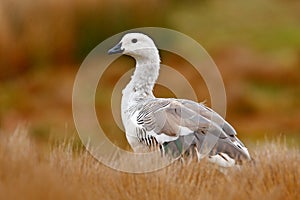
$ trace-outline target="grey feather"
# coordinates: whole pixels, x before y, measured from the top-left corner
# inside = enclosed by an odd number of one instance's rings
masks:
[[[227,122],[218,114],[202,104],[187,100],[177,99],[161,99],[152,99],[145,101],[137,117],[137,121],[139,125],[142,125],[144,133],[155,132],[157,135],[164,134],[174,138],[172,140],[164,142],[163,145],[164,151],[171,153],[173,157],[182,155],[186,152],[193,151],[195,147],[200,154],[216,155],[221,152],[226,154],[232,158],[240,161],[243,159],[250,160],[249,156],[239,147],[244,147],[243,143],[239,141],[236,136],[236,132],[228,122]],[[184,127],[191,131],[182,135],[180,132],[180,127]],[[149,141],[145,144],[149,145]]]
[[[206,156],[211,157],[212,162],[217,161],[224,166],[231,166],[243,159],[250,159],[248,151],[242,143],[238,140],[236,132],[231,125],[224,120],[221,116],[203,104],[183,99],[166,99],[156,98],[152,92],[156,81],[159,75],[160,63],[159,51],[151,38],[141,33],[127,33],[122,38],[120,42],[116,47],[109,51],[109,53],[122,51],[122,53],[133,57],[136,61],[136,67],[130,81],[122,92],[122,100],[121,104],[122,114],[122,120],[126,130],[126,137],[133,150],[139,151],[140,143],[142,143],[149,147],[158,147],[165,154],[171,153],[172,156],[178,157],[190,151],[195,151],[198,157]],[[132,43],[133,39],[140,41],[137,43]],[[229,161],[225,165],[224,161]]]

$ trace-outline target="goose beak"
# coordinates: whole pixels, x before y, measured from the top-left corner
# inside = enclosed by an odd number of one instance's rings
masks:
[[[124,50],[125,49],[121,49],[122,45],[121,41],[120,43],[119,43],[108,51],[108,53],[109,55],[118,53],[122,53]]]

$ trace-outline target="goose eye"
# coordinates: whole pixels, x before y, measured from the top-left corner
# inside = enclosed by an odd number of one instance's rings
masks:
[[[137,39],[132,39],[131,41],[132,43],[136,43],[137,41]]]

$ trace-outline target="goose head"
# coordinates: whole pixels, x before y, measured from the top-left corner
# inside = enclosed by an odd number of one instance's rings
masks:
[[[155,44],[152,39],[148,36],[144,34],[140,33],[128,33],[123,36],[120,42],[108,51],[108,54],[113,54],[120,53],[131,56],[137,60],[141,59],[150,58],[154,56],[157,57],[158,55],[158,50]]]

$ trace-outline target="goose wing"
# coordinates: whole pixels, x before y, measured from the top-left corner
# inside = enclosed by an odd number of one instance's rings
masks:
[[[172,152],[172,154],[179,155],[192,148],[196,149],[198,153],[198,157],[204,154],[211,156],[219,155],[223,157],[229,156],[230,158],[239,160],[243,158],[250,159],[249,153],[241,141],[236,136],[237,134],[233,127],[214,111],[202,104],[188,100],[178,99],[162,99],[158,98],[149,100],[143,103],[134,118],[137,124],[136,135],[140,141],[150,146],[156,144],[158,144],[162,146],[164,150],[168,150]],[[209,152],[204,152],[209,148]]]

